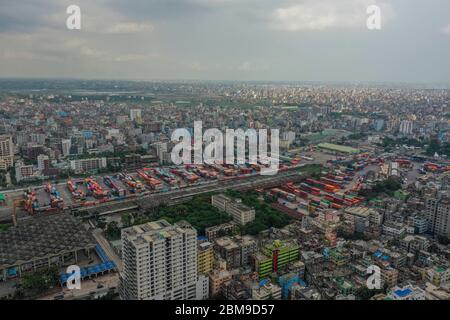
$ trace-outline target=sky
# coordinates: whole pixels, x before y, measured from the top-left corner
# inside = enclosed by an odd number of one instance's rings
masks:
[[[450,83],[450,1],[444,0],[179,0],[0,0],[0,77],[62,78],[152,80],[221,80],[382,82]],[[73,4],[81,8],[81,30],[70,30],[66,28],[67,7]],[[370,30],[366,27],[367,7],[374,4],[381,8],[381,30]]]

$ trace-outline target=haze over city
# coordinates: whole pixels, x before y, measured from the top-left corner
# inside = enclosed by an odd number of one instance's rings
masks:
[[[442,0],[421,1],[415,0],[340,0],[283,0],[279,1],[259,0],[171,0],[131,1],[103,0],[99,1],[47,0],[24,1],[3,0],[0,6],[0,77],[109,79],[174,80],[186,79],[209,80],[317,81],[450,83],[450,2]],[[366,26],[366,9],[371,3],[381,7],[382,30],[368,30]],[[68,30],[65,25],[68,15],[65,8],[76,3],[81,9],[81,30]]]

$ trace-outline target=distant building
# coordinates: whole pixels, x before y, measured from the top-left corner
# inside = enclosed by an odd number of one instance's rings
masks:
[[[76,172],[88,172],[94,170],[102,169],[107,167],[107,163],[106,158],[102,157],[104,158],[97,158],[81,159],[71,160],[70,163],[70,169]]]
[[[6,170],[12,166],[13,166],[14,160],[14,148],[12,140],[12,137],[9,135],[0,135],[0,170]]]
[[[402,134],[407,135],[408,135],[412,134],[413,130],[413,122],[408,120],[403,120],[400,124],[399,132]]]
[[[50,166],[50,161],[48,156],[46,155],[39,155],[37,159],[38,166],[38,170],[42,172],[48,170]]]
[[[255,218],[255,210],[243,204],[242,204],[241,200],[234,200],[231,198],[222,194],[217,195],[213,195],[211,199],[212,205],[220,210],[224,211],[228,213],[233,217],[233,221],[241,225],[244,225],[254,220]]]
[[[71,144],[71,139],[64,139],[61,141],[62,155],[65,157],[70,155],[71,151],[72,143]]]
[[[142,110],[140,109],[130,109],[130,120],[133,121],[140,121],[142,118]]]
[[[26,180],[30,180],[35,178],[35,169],[34,165],[25,165],[22,161],[18,161],[15,165],[15,174],[16,182],[20,182]]]
[[[450,238],[450,199],[446,197],[435,199],[437,198],[430,198],[426,199],[425,204],[426,213],[428,222],[428,231],[434,235],[438,236],[442,236]]]

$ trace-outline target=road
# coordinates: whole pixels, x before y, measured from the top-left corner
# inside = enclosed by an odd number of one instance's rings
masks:
[[[164,192],[143,194],[137,197],[124,199],[119,201],[112,201],[92,206],[73,209],[69,205],[66,209],[75,212],[79,212],[96,210],[105,211],[104,208],[115,207],[124,207],[125,204],[148,203],[156,203],[154,204],[168,203],[177,199],[207,192],[220,191],[229,188],[234,188],[257,187],[273,181],[278,181],[290,176],[298,175],[298,169],[303,166],[310,164],[323,164],[323,159],[312,161],[296,166],[272,176],[263,176],[257,173],[251,176],[247,176],[243,179],[231,180],[210,181],[180,189],[176,189]],[[7,205],[0,208],[0,221],[10,221],[13,210],[12,205],[13,199],[21,197],[21,193],[27,188],[4,191],[8,196]],[[65,196],[65,182],[55,184],[60,190],[62,196]],[[27,214],[18,209],[18,219],[20,220],[21,216],[26,216]],[[34,189],[43,189],[39,186]]]
[[[266,176],[256,175],[242,180],[218,181],[206,185],[196,186],[180,190],[176,190],[160,193],[145,195],[139,198],[126,199],[119,202],[110,202],[88,207],[82,207],[75,211],[83,216],[90,216],[90,213],[110,214],[128,207],[138,206],[145,209],[163,204],[169,204],[182,199],[187,199],[192,196],[204,193],[222,191],[226,189],[248,189],[262,187],[267,187],[271,185],[275,186],[289,179],[302,178],[298,170],[299,166],[295,168],[287,171],[281,172],[273,176]]]
[[[55,300],[55,296],[63,294],[65,300],[81,299],[90,296],[94,295],[105,294],[111,289],[116,289],[119,284],[119,273],[111,273],[103,275],[103,276],[88,280],[83,280],[81,283],[81,289],[69,290],[66,286],[59,291],[39,298],[36,300]]]

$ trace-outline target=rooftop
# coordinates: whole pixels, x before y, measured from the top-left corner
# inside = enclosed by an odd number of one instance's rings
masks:
[[[359,150],[351,147],[334,144],[328,143],[321,143],[317,145],[318,147],[319,148],[326,149],[339,152],[352,154],[355,153],[359,153]]]
[[[0,232],[0,268],[14,266],[35,260],[88,248],[94,248],[96,243],[94,239],[84,227],[79,219],[69,214],[58,214],[32,218],[22,222],[19,226],[10,228]]]

